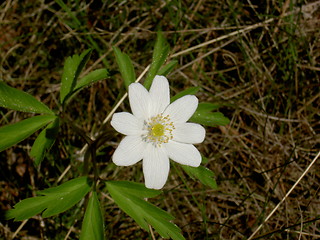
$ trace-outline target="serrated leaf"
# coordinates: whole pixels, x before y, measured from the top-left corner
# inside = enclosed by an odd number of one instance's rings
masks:
[[[169,53],[170,48],[169,45],[163,35],[162,32],[158,32],[156,41],[153,53],[152,62],[147,76],[145,80],[144,85],[147,89],[149,89],[155,76],[157,75],[160,68],[165,62],[167,57]]]
[[[173,102],[178,99],[186,95],[194,95],[199,91],[200,87],[192,87],[187,89],[183,91],[182,91],[175,95],[176,96],[171,97],[170,101]]]
[[[28,137],[41,128],[51,122],[57,117],[53,115],[40,115],[42,116],[37,116],[29,118],[13,124],[4,126],[0,128],[0,152],[14,145]]]
[[[34,162],[37,167],[43,159],[47,151],[50,149],[54,142],[58,133],[59,129],[59,118],[57,118],[51,123],[43,130],[41,132],[36,139],[31,149],[30,154],[31,157],[34,158]]]
[[[98,198],[96,192],[92,192],[92,194],[89,200],[87,207],[82,225],[80,240],[88,240],[86,239],[95,240],[101,240],[105,239],[104,236],[104,221],[102,215]]]
[[[116,60],[120,70],[121,75],[124,80],[125,87],[128,88],[128,87],[131,83],[135,82],[136,78],[135,72],[134,69],[132,62],[130,58],[127,54],[121,52],[119,48],[115,47],[113,47],[114,52],[116,57]]]
[[[164,238],[171,238],[175,240],[180,240],[184,239],[179,228],[174,224],[169,221],[174,219],[174,217],[163,210],[144,200],[144,198],[148,198],[153,197],[161,193],[160,191],[146,188],[143,184],[141,184],[124,181],[119,182],[115,181],[108,181],[106,184],[109,192],[113,199],[119,207],[137,222],[144,230],[149,231],[148,224],[152,225],[155,230]]]
[[[223,126],[224,126],[230,123],[230,120],[226,117],[220,112],[211,112],[211,111],[216,109],[220,106],[216,104],[206,103],[200,103],[196,111],[190,119],[189,121],[201,124],[206,126],[210,126],[214,127],[218,125]]]
[[[165,76],[170,73],[177,64],[178,62],[177,60],[173,60],[169,62],[169,63],[162,67],[161,68],[157,73],[157,75],[161,75]]]
[[[42,212],[42,217],[46,218],[54,215],[58,214],[67,210],[73,206],[83,198],[89,191],[91,187],[91,183],[88,177],[81,177],[69,181],[62,184],[56,187],[54,187],[38,192],[39,196],[25,199],[16,204],[13,209],[9,210],[5,213],[5,219],[15,219],[15,221],[19,221],[27,219],[33,216]]]
[[[107,184],[115,186],[122,191],[128,193],[128,194],[143,198],[152,198],[160,194],[162,192],[158,190],[150,189],[146,188],[143,184],[133,182],[125,181],[108,181]]]
[[[75,92],[93,83],[104,79],[108,77],[109,75],[108,70],[106,69],[98,69],[91,72],[82,78],[77,82],[75,87],[73,91],[74,92]]]
[[[201,183],[212,188],[213,189],[217,189],[217,185],[215,180],[214,177],[214,173],[209,169],[203,166],[196,167],[192,167],[184,165],[180,165],[185,172],[192,178],[198,179]]]
[[[54,114],[47,106],[29,94],[20,90],[11,87],[5,84],[4,82],[0,81],[0,107],[8,108],[13,110],[26,112],[37,113]]]
[[[201,124],[206,126],[210,126],[214,127],[218,125],[223,126],[224,126],[230,123],[230,120],[226,117],[220,112],[210,112],[196,111],[189,121]]]
[[[60,103],[64,103],[73,90],[76,84],[77,78],[87,62],[90,56],[92,50],[90,49],[89,49],[85,51],[79,56],[80,55],[73,55],[72,57],[68,57],[65,62],[64,67],[64,68],[61,80],[60,99]]]

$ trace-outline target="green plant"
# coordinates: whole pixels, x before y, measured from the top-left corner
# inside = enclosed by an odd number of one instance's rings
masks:
[[[101,179],[96,160],[96,155],[99,148],[104,145],[106,131],[99,131],[92,137],[73,123],[73,119],[67,112],[72,100],[78,92],[93,83],[108,78],[108,71],[104,69],[97,69],[78,79],[80,74],[90,57],[91,50],[86,50],[81,54],[66,58],[61,80],[60,97],[59,105],[54,109],[50,109],[44,104],[28,94],[0,82],[0,106],[18,111],[40,114],[10,125],[0,127],[0,150],[6,149],[25,139],[38,130],[42,129],[35,141],[29,154],[34,160],[35,166],[39,166],[54,143],[57,137],[61,126],[65,125],[82,138],[86,143],[83,166],[83,176],[69,180],[58,186],[49,188],[39,191],[35,197],[25,199],[18,203],[6,213],[6,219],[24,220],[41,213],[43,217],[50,217],[65,212],[87,196],[89,200],[85,212],[80,239],[104,239],[104,223],[99,201],[100,185],[106,183],[106,188],[116,204],[139,224],[145,231],[150,231],[149,224],[164,238],[184,239],[180,229],[170,221],[174,219],[172,215],[150,203],[145,199],[155,197],[161,194],[161,191],[147,188],[142,184],[126,181],[116,181]],[[164,86],[164,92],[167,103],[161,107],[162,111],[187,99],[188,106],[181,110],[187,111],[190,116],[186,115],[184,122],[191,117],[192,122],[208,126],[226,125],[230,122],[221,112],[212,112],[217,109],[217,105],[210,103],[198,103],[197,97],[189,95],[196,93],[200,88],[190,88],[173,97],[170,105],[169,90],[169,86]],[[202,158],[193,145],[176,142],[179,152],[168,152],[168,156],[179,162],[184,161],[178,154],[185,158],[189,158],[188,166],[182,166],[183,170],[194,179],[199,179],[201,183],[215,189],[216,185],[213,172],[204,166],[199,166]],[[169,45],[159,31],[155,46],[151,65],[147,76],[144,82],[145,87],[158,96],[157,90],[161,92],[160,86],[152,86],[157,78],[159,84],[168,84],[165,77],[156,77],[157,74],[166,74],[174,68],[176,61],[170,62],[164,66],[169,50]],[[148,142],[152,149],[157,149],[161,145],[171,144],[179,124],[174,122],[166,123],[169,115],[159,117],[151,114],[151,124],[147,134]],[[130,97],[130,90],[134,87],[141,89],[142,93],[149,94],[140,84],[134,82],[136,78],[133,65],[128,55],[114,47],[114,51],[126,89],[129,89],[129,97],[133,102],[134,97]],[[195,133],[199,131],[200,137],[195,135],[197,140],[187,140],[191,143],[203,142],[205,131],[199,124],[188,123],[188,127]],[[167,174],[161,169],[153,169],[159,176],[164,175],[160,184],[156,183],[146,184],[149,188],[161,189],[165,182]],[[146,103],[140,102],[135,105],[131,103],[131,107],[134,114],[138,111],[134,108],[139,108]],[[185,151],[193,151],[195,155],[185,155],[181,147],[186,147]],[[119,160],[125,160],[130,157],[133,150]],[[162,99],[156,99],[155,104],[162,105]],[[181,115],[176,114],[177,108],[172,114],[178,119]],[[111,123],[117,129],[115,121],[115,116]],[[146,180],[154,175],[145,175]],[[106,123],[102,128],[110,128]],[[138,94],[135,98],[142,98]],[[144,136],[140,142],[145,141]],[[193,103],[194,109],[190,108]],[[155,177],[152,181],[158,180]]]

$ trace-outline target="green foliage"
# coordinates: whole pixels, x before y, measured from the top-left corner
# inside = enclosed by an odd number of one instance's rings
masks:
[[[154,197],[161,193],[161,192],[157,190],[147,189],[144,185],[125,181],[107,181],[107,188],[110,194],[119,207],[137,222],[144,230],[149,231],[148,224],[152,225],[155,230],[164,238],[171,238],[175,240],[180,240],[185,238],[181,234],[181,230],[174,224],[169,222],[175,218],[169,214],[161,209],[144,200],[144,198]]]
[[[14,145],[28,137],[35,132],[44,126],[51,122],[55,120],[56,116],[52,115],[40,115],[42,116],[37,116],[23,120],[14,124],[4,126],[0,128],[0,151],[2,151]]]
[[[200,103],[196,111],[192,117],[190,119],[191,122],[193,122],[201,124],[206,126],[210,126],[214,127],[218,125],[223,126],[229,124],[230,120],[226,117],[220,112],[212,112],[212,110],[217,109],[218,105],[210,103]]]
[[[198,179],[201,183],[212,188],[212,189],[216,189],[218,188],[216,182],[214,178],[214,173],[209,169],[203,166],[196,167],[192,167],[184,165],[180,165],[185,172],[192,178],[194,179]]]
[[[40,163],[43,159],[47,151],[50,149],[54,142],[57,136],[59,129],[59,118],[57,118],[51,123],[43,130],[41,132],[36,139],[32,147],[30,154],[30,156],[34,158],[34,162],[36,166],[40,164]]]
[[[120,72],[124,80],[125,87],[128,88],[128,87],[131,83],[135,82],[136,78],[135,72],[133,67],[132,62],[130,58],[127,54],[121,52],[119,48],[115,47],[113,47],[114,52],[116,57],[116,60],[120,70]]]
[[[95,240],[101,240],[105,239],[104,236],[104,221],[102,215],[98,198],[96,192],[92,192],[92,194],[89,200],[87,207],[82,225],[80,240],[88,240],[86,239]]]
[[[41,102],[40,102],[32,96],[24,92],[6,85],[4,82],[0,81],[0,107],[3,107],[11,109],[18,111],[28,112],[35,113],[54,114],[46,105]]]
[[[78,81],[76,84],[75,89],[74,87],[73,93],[93,83],[104,79],[108,77],[109,77],[109,73],[108,73],[107,69],[98,69],[89,73]]]
[[[170,101],[173,102],[178,99],[186,95],[194,95],[199,91],[200,87],[193,87],[189,88],[181,92],[180,92],[174,96],[172,97],[171,97]]]
[[[44,211],[41,216],[45,218],[64,212],[73,206],[83,198],[89,191],[91,187],[91,181],[86,177],[80,177],[66,182],[61,185],[38,192],[39,196],[25,199],[15,205],[13,209],[10,210],[5,213],[5,219],[15,219],[15,221],[19,221],[27,219],[31,217]]]
[[[157,74],[160,75],[166,76],[166,75],[170,73],[177,64],[178,62],[177,60],[173,60],[171,61],[160,69]]]
[[[147,89],[149,89],[155,76],[157,75],[160,68],[165,62],[168,55],[170,49],[169,45],[161,32],[158,32],[153,54],[152,62],[147,76],[145,80],[144,85]]]
[[[61,81],[60,98],[60,103],[63,104],[71,94],[73,91],[76,85],[77,78],[87,62],[91,54],[91,49],[89,49],[85,51],[79,56],[80,55],[73,55],[72,57],[68,57],[65,62],[64,67],[63,73]]]

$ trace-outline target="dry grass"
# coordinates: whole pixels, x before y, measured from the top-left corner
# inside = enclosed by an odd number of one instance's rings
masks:
[[[132,57],[138,76],[150,62],[157,29],[162,29],[171,46],[171,57],[178,60],[179,66],[168,76],[173,94],[191,86],[200,86],[202,90],[197,95],[201,101],[221,103],[220,110],[232,120],[226,127],[208,128],[205,143],[197,147],[209,160],[206,166],[215,172],[219,190],[211,190],[192,180],[184,181],[187,177],[178,167],[172,169],[163,195],[152,201],[175,216],[175,222],[182,230],[186,239],[247,239],[283,198],[304,172],[320,149],[319,122],[320,88],[320,1],[235,1],[206,0],[194,1],[103,1],[86,1],[65,1],[72,13],[72,17],[53,1],[25,1],[9,0],[1,4],[0,13],[1,34],[0,39],[0,78],[10,85],[28,92],[52,107],[56,106],[64,58],[89,48],[94,48],[94,54],[88,64],[89,70],[105,67],[111,71],[111,77],[81,92],[69,108],[69,115],[89,134],[93,134],[125,92],[111,47],[118,46]],[[0,205],[2,210],[8,209],[20,200],[33,195],[36,190],[55,184],[66,168],[71,164],[71,170],[66,172],[64,178],[70,179],[79,175],[77,171],[82,165],[75,157],[75,152],[83,147],[84,142],[63,125],[59,138],[39,171],[35,169],[28,155],[34,136],[0,154]],[[319,159],[255,236],[261,239],[320,239],[319,215],[319,186],[320,176]],[[62,239],[69,233],[69,239],[78,239],[80,230],[83,208],[75,213],[70,211],[50,219],[32,218],[17,234],[16,239]],[[142,230],[113,204],[105,189],[101,186],[101,201],[105,214],[107,239],[147,239],[149,235]],[[98,154],[101,176],[108,179],[143,181],[140,164],[126,168],[117,168],[110,164],[110,157],[120,137],[110,128],[110,137]],[[1,109],[0,126],[15,122],[31,115]],[[21,223],[1,222],[0,235],[9,240]],[[128,110],[128,104],[125,100],[118,110]]]

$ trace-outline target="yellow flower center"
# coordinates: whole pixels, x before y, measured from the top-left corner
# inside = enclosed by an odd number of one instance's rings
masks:
[[[156,124],[152,126],[151,131],[152,136],[156,137],[160,137],[164,135],[165,128],[164,125],[160,124],[161,123],[156,123]]]
[[[170,119],[169,115],[165,116],[161,115],[163,114],[159,114],[144,122],[144,130],[146,130],[145,134],[142,135],[143,140],[147,142],[152,143],[154,146],[161,147],[161,144],[166,143],[173,138],[172,132],[175,128],[173,124],[174,123],[170,121]]]

